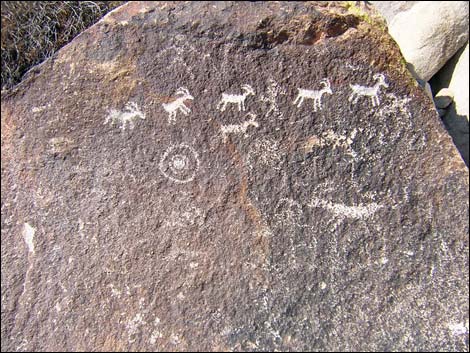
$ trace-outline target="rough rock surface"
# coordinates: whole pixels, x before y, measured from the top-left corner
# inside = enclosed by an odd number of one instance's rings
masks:
[[[333,3],[236,2],[193,3],[133,2],[116,10],[34,71],[17,89],[2,96],[2,248],[2,295],[1,350],[388,350],[468,350],[468,171],[439,120],[431,101],[404,69],[398,49],[385,32],[349,15]]]
[[[410,8],[404,5],[406,11],[398,12],[391,16],[389,12],[394,13],[390,9],[400,8],[399,4],[387,6],[383,4],[378,6],[378,10],[382,10],[387,18],[392,18],[388,24],[390,34],[398,44],[404,57],[409,65],[409,69],[421,80],[428,81],[468,40],[469,12],[469,1],[418,1]]]

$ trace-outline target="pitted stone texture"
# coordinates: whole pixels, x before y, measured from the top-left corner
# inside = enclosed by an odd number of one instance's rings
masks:
[[[245,350],[468,350],[468,172],[437,117],[432,102],[415,83],[401,63],[398,49],[385,33],[344,12],[336,3],[247,2],[201,3],[132,2],[109,15],[36,70],[17,90],[2,97],[2,350]]]

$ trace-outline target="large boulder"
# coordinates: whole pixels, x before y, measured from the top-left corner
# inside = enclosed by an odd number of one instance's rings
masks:
[[[107,16],[34,71],[16,90],[2,94],[2,229],[2,304],[1,337],[2,351],[141,350],[468,350],[468,171],[439,120],[432,103],[405,68],[396,45],[382,29],[351,15],[335,3],[257,2],[130,2]]]
[[[470,84],[469,79],[470,74],[469,71],[469,47],[468,42],[464,50],[460,56],[458,60],[454,70],[449,84],[449,88],[454,94],[454,100],[456,107],[456,113],[462,117],[466,117],[467,121],[469,120],[469,88]]]
[[[390,34],[398,44],[404,57],[408,63],[408,67],[416,77],[427,82],[465,43],[468,39],[469,13],[469,1],[372,1],[373,4],[386,19]]]

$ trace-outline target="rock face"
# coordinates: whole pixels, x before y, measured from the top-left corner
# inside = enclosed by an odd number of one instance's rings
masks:
[[[387,20],[390,34],[398,44],[404,57],[409,64],[409,69],[421,80],[428,81],[465,43],[468,39],[469,13],[469,1],[419,1],[415,2],[372,2]]]
[[[2,95],[2,324],[2,350],[468,350],[468,172],[441,123],[430,100],[402,66],[398,48],[385,33],[351,15],[333,3],[191,2],[132,2],[116,10],[37,69],[15,91]]]

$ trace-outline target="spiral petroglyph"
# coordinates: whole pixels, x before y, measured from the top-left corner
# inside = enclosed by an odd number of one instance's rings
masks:
[[[186,183],[192,181],[196,175],[200,164],[197,153],[189,146],[185,144],[180,144],[169,147],[162,157],[159,164],[159,168],[163,175],[174,182],[179,183]]]

